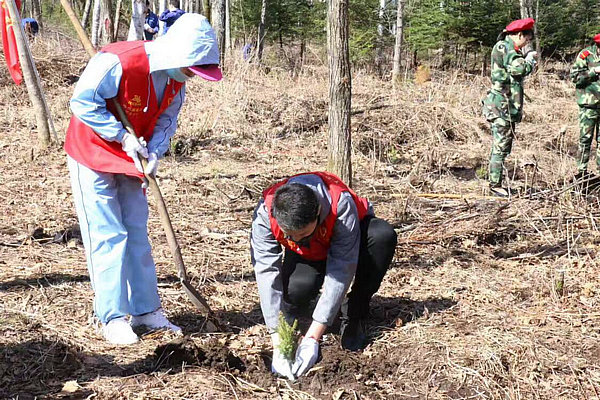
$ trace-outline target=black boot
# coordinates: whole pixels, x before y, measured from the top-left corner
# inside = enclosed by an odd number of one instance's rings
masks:
[[[357,351],[362,349],[366,346],[367,338],[363,320],[356,318],[352,318],[348,319],[342,319],[340,330],[341,336],[341,344],[342,348],[351,351]]]

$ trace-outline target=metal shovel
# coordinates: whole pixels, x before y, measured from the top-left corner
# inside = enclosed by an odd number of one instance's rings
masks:
[[[224,330],[215,316],[206,300],[203,297],[191,284],[188,279],[180,248],[176,238],[166,206],[156,179],[154,177],[146,175],[146,179],[157,204],[160,217],[166,236],[168,244],[172,253],[178,273],[177,274],[183,287],[184,291],[193,304],[206,314],[207,319],[206,326],[207,330],[212,332]],[[70,19],[81,41],[89,56],[92,57],[96,54],[95,50],[67,0],[60,0],[62,5]],[[115,107],[122,123],[128,132],[138,137],[122,108],[115,98],[109,99]],[[141,156],[141,160],[144,170],[148,162]]]

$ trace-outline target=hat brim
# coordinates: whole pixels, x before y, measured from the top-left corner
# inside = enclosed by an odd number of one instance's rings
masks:
[[[190,67],[189,68],[193,73],[201,77],[206,80],[211,81],[220,81],[222,78],[222,73],[218,65],[214,64],[208,65],[198,65]]]

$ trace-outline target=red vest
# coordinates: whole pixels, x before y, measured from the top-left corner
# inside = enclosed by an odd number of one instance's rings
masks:
[[[357,207],[359,220],[362,220],[367,213],[369,208],[368,201],[366,198],[361,198],[336,176],[327,172],[309,172],[296,175],[274,185],[267,189],[263,193],[264,201],[269,215],[271,230],[274,236],[278,242],[288,249],[295,252],[305,259],[313,261],[318,261],[325,260],[329,249],[335,223],[337,219],[337,208],[340,196],[342,192],[346,192],[350,193]],[[310,240],[309,247],[300,247],[294,241],[287,239],[272,214],[272,203],[275,192],[278,188],[286,183],[292,178],[301,175],[315,175],[321,178],[325,184],[331,197],[331,208],[329,213],[323,222],[317,226],[315,231]]]
[[[171,79],[164,91],[162,102],[159,107],[149,70],[148,58],[144,48],[144,42],[140,41],[129,42],[125,41],[109,44],[100,50],[117,55],[121,63],[123,72],[120,82],[118,93],[116,98],[125,112],[137,135],[143,136],[147,143],[152,136],[158,117],[171,103],[183,84]],[[66,136],[64,148],[68,155],[86,167],[101,172],[120,173],[140,177],[144,176],[135,167],[132,160],[122,149],[121,143],[117,141],[106,141],[78,118],[72,115]],[[111,101],[107,101],[107,108],[119,121],[120,119]]]

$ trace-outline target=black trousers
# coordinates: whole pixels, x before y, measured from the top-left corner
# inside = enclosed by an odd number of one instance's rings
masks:
[[[391,225],[384,220],[367,215],[361,222],[361,238],[358,264],[354,282],[345,302],[342,306],[342,318],[367,318],[369,311],[369,304],[372,297],[377,291],[392,261],[397,243],[397,235]],[[320,261],[310,261],[303,258],[295,252],[286,249],[284,257],[282,276],[284,297],[285,301],[297,308],[306,308],[310,302],[318,295],[326,274],[326,260]]]

